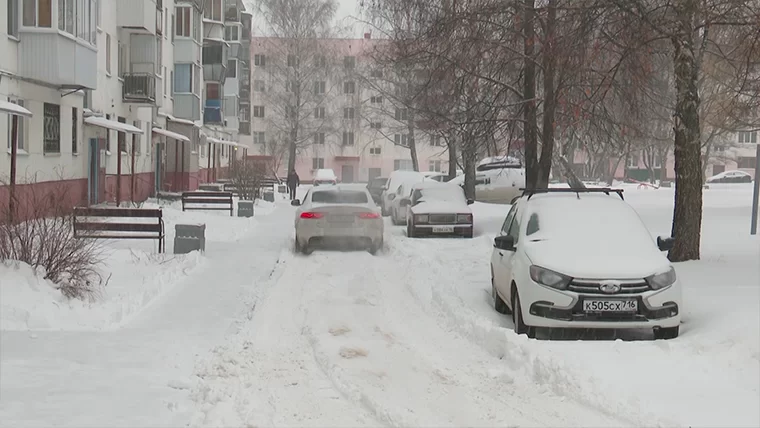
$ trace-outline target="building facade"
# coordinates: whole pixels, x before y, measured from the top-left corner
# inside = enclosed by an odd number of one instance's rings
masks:
[[[34,185],[38,188],[65,185],[71,205],[144,200],[157,191],[194,189],[202,182],[225,174],[231,159],[237,154],[237,128],[229,129],[222,123],[204,120],[207,99],[213,98],[213,88],[205,84],[205,77],[221,86],[224,77],[205,67],[203,47],[223,40],[226,24],[222,11],[230,5],[223,0],[197,0],[186,2],[170,0],[0,0],[0,9],[4,12],[0,30],[0,99],[21,105],[32,112],[33,117],[20,119],[17,133],[16,180],[20,189]],[[10,116],[0,113],[0,136],[9,152],[12,140]],[[10,154],[0,156],[0,181],[9,182],[11,158]],[[234,8],[242,10],[242,4],[228,0]],[[0,186],[0,202],[8,193]]]
[[[251,136],[241,135],[241,141],[250,147],[249,158],[268,162],[279,176],[286,175],[289,155],[287,148],[292,135],[297,134],[296,171],[304,182],[312,180],[317,169],[332,168],[342,182],[365,182],[374,177],[385,176],[398,169],[413,169],[409,143],[410,137],[406,109],[396,105],[386,96],[391,80],[389,67],[374,63],[369,54],[378,42],[366,36],[362,39],[325,39],[306,44],[292,43],[288,40],[253,36],[251,43]],[[414,132],[420,171],[448,171],[448,158],[445,145],[437,138],[415,128]]]

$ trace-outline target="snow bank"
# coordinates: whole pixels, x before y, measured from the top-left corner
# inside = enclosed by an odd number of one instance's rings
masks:
[[[203,257],[196,252],[186,255],[160,255],[138,250],[119,249],[111,251],[101,271],[103,276],[110,279],[94,302],[65,298],[51,282],[36,274],[29,265],[12,262],[0,265],[0,330],[106,330],[119,327],[159,296],[163,294],[203,263]]]

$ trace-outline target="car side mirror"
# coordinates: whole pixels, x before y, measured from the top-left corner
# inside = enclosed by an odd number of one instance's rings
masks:
[[[394,194],[390,194],[389,196],[389,200],[394,200],[396,197],[396,195]]]
[[[472,199],[467,199],[467,205],[472,205],[475,201]]]
[[[657,239],[657,245],[660,251],[671,251],[675,243],[675,238],[671,237],[666,237],[658,236]]]
[[[405,199],[401,199],[399,203],[401,207],[409,206],[411,204],[411,200],[404,198]]]
[[[298,199],[293,199],[291,202],[291,206],[300,206],[301,204],[300,200]]]
[[[514,241],[514,237],[507,235],[502,235],[494,238],[494,247],[501,250],[511,251],[515,251]]]

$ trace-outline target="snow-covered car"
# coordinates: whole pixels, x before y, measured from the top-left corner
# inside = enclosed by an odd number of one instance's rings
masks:
[[[426,171],[421,173],[427,178],[438,182],[444,182],[448,175],[441,172],[433,171]]]
[[[375,203],[380,204],[383,190],[385,186],[388,181],[388,177],[375,177],[370,180],[367,185],[367,189],[370,193]]]
[[[715,175],[706,179],[706,183],[748,183],[752,182],[752,175],[744,171],[736,170],[726,171]]]
[[[421,174],[414,176],[409,176],[400,182],[394,194],[390,195],[390,214],[393,225],[402,225],[406,224],[408,208],[411,203],[411,196],[413,187],[417,184],[425,182],[434,183],[439,183],[426,177]]]
[[[298,199],[292,200],[291,205],[298,207],[295,217],[295,252],[311,253],[314,247],[324,244],[359,244],[373,254],[383,247],[384,222],[368,191],[362,186],[339,184],[334,186],[326,186],[309,189],[302,202]]]
[[[408,208],[407,221],[407,236],[412,238],[427,236],[451,235],[472,238],[473,234],[473,214],[469,206],[474,201],[466,199],[463,189],[459,186],[446,183],[430,182],[417,183],[412,187],[411,202]]]
[[[337,184],[337,177],[332,169],[318,169],[315,173],[313,183],[314,186],[327,185],[333,185]]]
[[[424,175],[420,172],[404,170],[396,170],[390,174],[382,192],[380,199],[380,203],[383,216],[389,216],[391,213],[392,203],[399,186],[402,183],[408,181],[418,182],[424,180]]]
[[[518,162],[508,161],[500,161],[502,162],[482,163],[476,168],[475,187],[475,197],[476,201],[481,202],[501,204],[509,204],[512,200],[520,195],[520,188],[525,188],[525,170]],[[460,175],[449,181],[449,183],[464,186],[465,175]]]
[[[536,328],[653,329],[656,338],[668,339],[678,337],[682,310],[682,290],[673,267],[662,252],[672,248],[673,239],[658,237],[655,241],[634,209],[623,200],[622,190],[600,189],[553,189],[524,194],[513,204],[494,243],[491,259],[492,294],[496,311],[512,315],[516,333],[535,337]]]

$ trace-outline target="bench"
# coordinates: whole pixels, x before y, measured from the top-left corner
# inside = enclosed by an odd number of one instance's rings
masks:
[[[233,196],[239,196],[239,192],[237,187],[235,184],[229,183],[224,183],[223,186],[223,191],[225,192],[229,192],[233,194]]]
[[[195,210],[227,210],[230,212],[230,216],[233,216],[234,207],[233,202],[233,194],[230,192],[219,192],[197,191],[191,192],[183,192],[181,200],[182,202],[182,211]],[[196,206],[199,205],[215,205],[211,207],[205,206]]]
[[[74,238],[106,239],[153,239],[158,240],[158,252],[163,254],[165,245],[164,241],[165,235],[161,209],[123,208],[104,208],[74,207]],[[125,219],[153,219],[153,222],[130,222]]]

